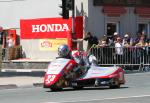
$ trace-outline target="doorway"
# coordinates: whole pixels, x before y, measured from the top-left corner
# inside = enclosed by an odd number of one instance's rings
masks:
[[[111,36],[115,33],[114,32],[118,31],[117,28],[117,23],[107,23],[107,36]]]

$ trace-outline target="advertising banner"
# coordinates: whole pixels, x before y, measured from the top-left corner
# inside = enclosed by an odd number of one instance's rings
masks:
[[[61,39],[40,39],[39,42],[39,47],[40,51],[57,51],[59,46],[62,44],[67,44],[67,39],[65,38]]]
[[[21,39],[43,39],[47,38],[45,39],[52,38],[66,38],[71,34],[72,26],[72,18],[67,19],[57,18],[39,18],[37,19],[24,19],[20,20],[20,33],[21,33],[20,35]],[[78,38],[82,38],[83,36],[83,17],[76,17],[75,20],[75,34],[76,32],[75,37]]]

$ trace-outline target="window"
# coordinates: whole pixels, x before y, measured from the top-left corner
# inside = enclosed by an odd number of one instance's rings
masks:
[[[138,32],[141,33],[144,31],[146,35],[147,33],[148,35],[148,24],[146,23],[139,23],[138,26]]]
[[[113,35],[115,33],[113,32],[118,32],[119,34],[119,23],[117,22],[113,23],[107,23],[107,31],[106,31],[108,36]]]

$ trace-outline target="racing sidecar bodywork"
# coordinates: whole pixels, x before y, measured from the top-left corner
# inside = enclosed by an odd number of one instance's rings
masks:
[[[121,84],[124,84],[125,82],[124,74],[124,70],[121,68],[117,66],[107,67],[102,67],[95,65],[91,65],[89,69],[85,72],[82,71],[82,69],[78,68],[78,65],[74,60],[62,58],[59,58],[53,61],[49,64],[47,72],[45,73],[44,82],[44,88],[49,88],[53,91],[61,89],[67,87],[72,87],[75,89],[80,89],[84,87],[91,86],[108,86],[111,88],[119,88]]]
[[[75,88],[81,87],[94,86],[109,86],[111,88],[119,88],[121,84],[124,84],[125,82],[124,74],[124,70],[120,67],[116,66],[108,67],[92,66],[91,66],[87,72],[79,78],[71,82],[71,86]]]

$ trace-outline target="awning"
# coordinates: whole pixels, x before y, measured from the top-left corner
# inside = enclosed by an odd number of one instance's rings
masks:
[[[135,9],[135,13],[142,17],[150,17],[150,7],[136,7]]]
[[[126,13],[126,9],[124,7],[120,6],[104,6],[103,9],[103,13],[104,13],[111,16],[111,15],[114,16],[120,16],[122,14]]]

